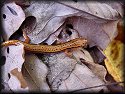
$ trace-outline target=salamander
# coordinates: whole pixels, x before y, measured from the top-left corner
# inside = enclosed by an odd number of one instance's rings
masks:
[[[9,40],[2,43],[1,46],[4,47],[5,46],[16,45],[17,42],[18,44],[18,42],[23,44],[24,45],[24,49],[31,52],[40,53],[51,53],[58,52],[71,48],[83,47],[87,45],[87,40],[83,38],[78,38],[74,39],[64,43],[53,45],[49,45],[35,44],[31,44],[23,42],[19,40]]]

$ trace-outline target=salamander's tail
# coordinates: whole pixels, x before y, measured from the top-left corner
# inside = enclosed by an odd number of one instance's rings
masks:
[[[6,41],[1,44],[1,47],[7,46],[14,45],[18,42],[21,42],[18,40],[8,40],[10,41]]]

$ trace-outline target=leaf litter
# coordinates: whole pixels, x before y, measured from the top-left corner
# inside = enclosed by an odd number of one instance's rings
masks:
[[[3,23],[4,28],[6,29],[3,34],[4,40],[8,40],[19,28],[24,29],[29,28],[27,34],[30,39],[30,43],[37,44],[43,43],[47,43],[48,45],[52,45],[57,43],[61,43],[80,37],[85,37],[88,41],[89,48],[96,47],[100,47],[100,54],[117,35],[117,25],[118,21],[121,17],[121,10],[117,11],[111,7],[113,6],[105,3],[95,2],[82,2],[80,1],[76,3],[71,1],[71,3],[64,1],[60,1],[56,2],[52,1],[44,2],[46,1],[30,1],[30,6],[22,10],[19,6],[14,3],[12,3],[14,7],[19,7],[18,11],[14,8],[9,5],[9,12],[2,11],[12,15],[8,16],[12,19],[11,22],[15,27],[10,26],[10,20],[6,19]],[[22,91],[30,92],[31,91],[51,92],[52,91],[59,92],[66,91],[73,91],[86,88],[92,86],[96,86],[106,84],[107,82],[105,78],[107,72],[104,66],[97,63],[100,63],[99,59],[104,60],[104,54],[101,54],[102,56],[96,58],[100,58],[95,62],[95,57],[91,56],[90,52],[86,49],[80,48],[73,49],[69,49],[69,52],[71,52],[72,57],[67,56],[64,52],[53,53],[47,54],[30,54],[32,53],[25,54],[24,49],[22,44],[15,46],[10,46],[9,49],[13,51],[9,52],[11,53],[7,53],[7,48],[2,49],[6,59],[5,65],[3,66],[5,69],[5,73],[3,77],[4,81],[8,84],[13,92]],[[103,87],[94,88],[94,89],[83,90],[83,92],[100,92],[103,88],[104,92],[109,91],[107,87],[103,85]],[[17,13],[19,17],[10,16]],[[17,64],[13,63],[10,67],[11,62],[18,62]],[[94,51],[96,55],[99,52]],[[8,78],[8,73],[10,74],[10,78]],[[14,56],[18,52],[19,55]],[[18,51],[14,49],[17,47]],[[15,21],[19,19],[21,21]],[[67,25],[71,25],[68,28]],[[13,59],[9,59],[10,56]],[[5,14],[4,16],[3,20],[5,18]],[[10,27],[10,32],[8,31]],[[7,6],[7,4],[4,5]],[[22,67],[23,64],[23,69]]]

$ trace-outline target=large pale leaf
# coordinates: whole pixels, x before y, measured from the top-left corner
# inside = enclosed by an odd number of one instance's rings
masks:
[[[19,43],[18,46],[14,46],[6,47],[2,48],[2,56],[6,57],[5,58],[5,64],[6,65],[2,66],[3,74],[2,76],[3,82],[7,83],[12,91],[14,92],[21,91],[27,91],[28,87],[27,88],[27,84],[24,79],[21,72],[22,65],[24,62],[24,47],[23,45]],[[7,76],[10,75],[10,78]]]
[[[2,8],[2,21],[3,31],[4,29],[3,34],[3,38],[6,40],[8,40],[11,35],[17,30],[18,30],[23,21],[24,21],[25,17],[25,16],[24,12],[21,7],[17,5],[13,2],[11,3],[12,2],[5,4]]]

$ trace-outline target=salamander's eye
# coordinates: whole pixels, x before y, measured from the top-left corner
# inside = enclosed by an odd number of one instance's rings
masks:
[[[70,30],[66,30],[66,31],[69,36],[73,34],[72,33]]]

